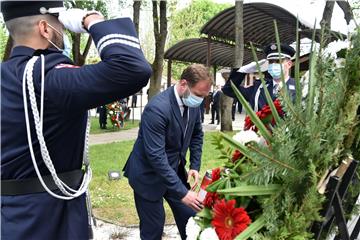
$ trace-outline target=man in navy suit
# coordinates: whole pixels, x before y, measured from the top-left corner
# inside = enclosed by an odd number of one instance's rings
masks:
[[[64,239],[89,240],[89,223],[86,200],[86,190],[91,177],[91,172],[87,156],[88,110],[134,94],[146,85],[151,74],[151,69],[142,53],[134,26],[130,19],[124,18],[105,21],[101,13],[85,11],[81,9],[63,9],[63,1],[1,1],[1,8],[7,28],[14,41],[14,46],[10,58],[1,64],[1,239],[28,239],[32,240],[47,239]],[[76,66],[68,56],[69,50],[64,27],[73,32],[88,32],[94,41],[102,61],[94,65]]]
[[[134,191],[135,202],[140,221],[140,235],[142,240],[160,240],[162,235],[165,219],[165,214],[163,204],[163,197],[169,203],[175,218],[176,223],[182,239],[186,239],[185,227],[189,218],[202,208],[202,203],[195,192],[190,189],[189,181],[193,178],[194,182],[191,189],[197,186],[202,152],[203,134],[199,107],[203,100],[209,93],[212,83],[212,78],[207,68],[199,64],[192,64],[184,70],[178,83],[172,87],[154,97],[145,107],[142,118],[138,137],[124,169],[125,175]],[[190,159],[189,172],[185,171],[186,159],[186,152],[190,148]]]
[[[265,74],[266,85],[273,100],[277,98],[279,91],[282,87],[281,76],[281,68],[283,72],[285,83],[291,99],[294,101],[296,96],[295,85],[295,80],[290,77],[290,70],[292,66],[292,62],[291,60],[295,53],[295,50],[290,46],[286,44],[280,44],[280,55],[276,43],[271,43],[264,50],[267,57],[268,65],[268,70]],[[260,81],[255,81],[253,85],[247,88],[241,85],[247,73],[253,73],[257,72],[255,63],[253,63],[242,67],[239,69],[233,69],[229,77],[230,81],[227,81],[225,85],[221,90],[227,95],[235,98],[235,95],[231,87],[231,81],[232,81],[246,99],[251,105],[256,112],[267,104],[265,92]]]

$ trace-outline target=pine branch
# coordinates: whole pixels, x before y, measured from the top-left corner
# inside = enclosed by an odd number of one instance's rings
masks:
[[[296,169],[292,167],[287,164],[273,158],[266,154],[262,152],[258,149],[252,145],[250,143],[247,147],[251,150],[252,150],[260,155],[273,162],[283,167],[291,170],[296,171]]]

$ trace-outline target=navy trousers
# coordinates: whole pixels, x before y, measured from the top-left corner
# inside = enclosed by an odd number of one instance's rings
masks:
[[[161,240],[163,232],[165,221],[165,213],[163,203],[163,199],[159,199],[158,201],[150,201],[143,198],[134,191],[134,195],[136,207],[140,221],[140,236],[142,240]],[[186,234],[185,229],[187,222],[190,217],[195,216],[196,212],[189,207],[182,203],[181,201],[174,198],[168,192],[163,196],[168,203],[171,208],[180,234],[182,239],[185,240],[186,238]]]

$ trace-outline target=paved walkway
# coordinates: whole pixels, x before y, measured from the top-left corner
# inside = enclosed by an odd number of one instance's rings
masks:
[[[119,142],[129,140],[135,140],[137,137],[139,128],[132,128],[134,129],[125,130],[117,132],[106,133],[100,134],[94,134],[90,135],[89,142],[90,145],[102,144],[115,142]],[[220,131],[220,125],[210,124],[211,120],[211,114],[205,114],[204,124],[203,125],[203,129],[205,132],[214,131]],[[233,130],[241,130],[244,122],[245,115],[244,113],[240,114],[237,113],[235,117],[235,121],[233,121]]]

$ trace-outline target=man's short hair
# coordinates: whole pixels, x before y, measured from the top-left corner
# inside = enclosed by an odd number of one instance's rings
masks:
[[[37,15],[21,17],[12,19],[6,22],[5,23],[7,29],[8,29],[9,33],[15,42],[28,38],[32,34],[34,33],[34,28],[38,23],[41,20],[45,20],[52,24],[53,24],[57,21],[58,21],[56,17],[53,16],[48,14],[43,14],[45,15]]]
[[[182,72],[181,79],[186,79],[190,87],[193,87],[197,82],[205,80],[208,81],[212,84],[212,81],[213,83],[212,77],[208,68],[201,64],[193,64],[189,66]]]

